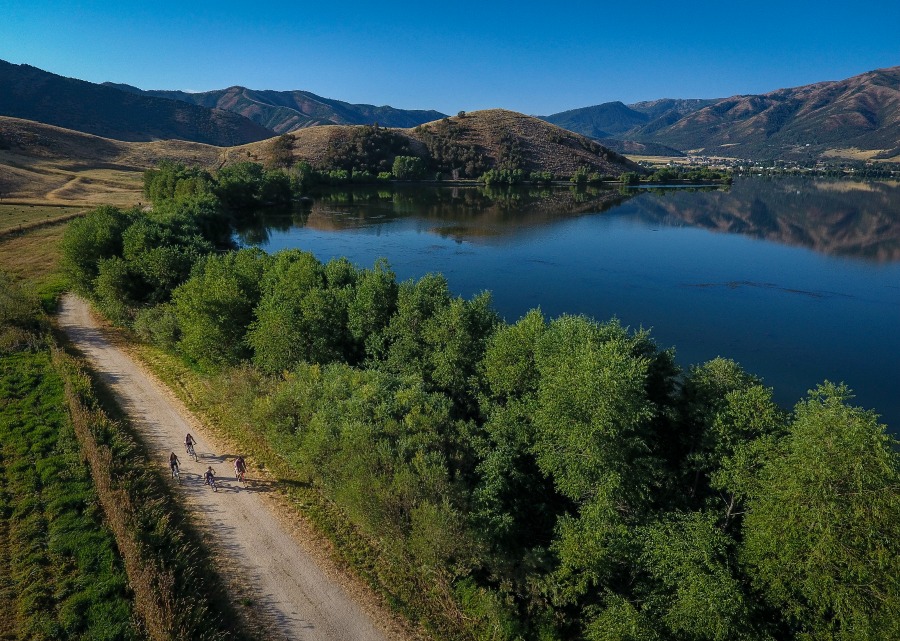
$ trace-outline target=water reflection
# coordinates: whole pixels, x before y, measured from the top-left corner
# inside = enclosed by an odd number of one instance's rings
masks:
[[[237,232],[241,244],[266,245],[273,234],[303,227],[323,231],[337,231],[385,225],[406,219],[417,221],[420,228],[449,239],[475,241],[520,234],[576,216],[612,211],[650,227],[692,227],[762,239],[783,244],[809,248],[821,253],[882,262],[900,261],[900,184],[893,182],[855,182],[843,180],[790,178],[737,179],[732,187],[621,190],[615,189],[447,187],[362,188],[325,191],[299,203],[292,211],[264,212],[240,223]]]
[[[286,231],[294,227],[303,227],[323,231],[337,231],[384,225],[404,219],[421,221],[432,232],[441,236],[461,240],[506,236],[575,216],[603,212],[633,197],[636,192],[616,189],[451,187],[403,187],[398,189],[357,187],[351,190],[328,190],[315,195],[313,199],[303,201],[292,211],[262,212],[241,222],[236,229],[240,244],[266,245],[273,232]]]
[[[859,258],[880,262],[894,262],[900,260],[900,182],[857,182],[845,180],[789,178],[754,178],[737,180],[730,190],[697,195],[674,190],[663,193],[648,194],[629,203],[636,216],[649,223],[674,226],[684,225],[733,234],[739,234],[784,244],[804,247],[826,254]]]

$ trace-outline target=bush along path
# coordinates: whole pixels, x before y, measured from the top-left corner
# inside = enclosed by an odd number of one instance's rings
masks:
[[[59,325],[110,388],[152,457],[164,464],[173,450],[181,460],[181,491],[195,520],[209,537],[214,551],[229,558],[217,561],[247,590],[242,601],[255,603],[263,610],[278,636],[291,639],[341,641],[350,639],[380,641],[390,638],[376,623],[377,613],[370,614],[354,601],[338,580],[330,576],[317,565],[313,557],[292,534],[289,527],[272,512],[262,496],[266,486],[251,483],[244,485],[234,480],[232,463],[237,453],[221,451],[198,427],[181,407],[127,355],[108,341],[93,319],[86,302],[70,294],[63,299],[58,320]],[[196,439],[197,463],[184,454],[183,439],[189,431]],[[218,493],[203,484],[203,473],[211,467],[218,481]]]

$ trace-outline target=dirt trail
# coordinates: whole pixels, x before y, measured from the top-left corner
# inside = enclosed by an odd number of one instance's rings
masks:
[[[181,492],[188,507],[214,541],[214,549],[229,556],[227,565],[240,572],[256,603],[261,604],[276,630],[285,638],[314,641],[386,641],[390,637],[376,624],[374,616],[363,609],[340,583],[324,571],[282,520],[275,514],[251,481],[246,488],[234,479],[232,462],[236,453],[217,450],[211,439],[170,396],[125,353],[107,340],[96,323],[86,302],[72,295],[63,297],[59,315],[60,326],[110,386],[150,452],[162,466],[167,464],[169,453],[175,451],[181,462]],[[183,439],[188,430],[196,437],[199,463],[184,455]],[[202,475],[210,465],[220,483],[218,493],[203,484]]]

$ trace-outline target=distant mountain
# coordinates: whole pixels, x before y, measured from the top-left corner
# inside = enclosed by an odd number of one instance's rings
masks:
[[[761,95],[734,96],[688,114],[667,126],[651,132],[644,130],[636,133],[635,140],[657,142],[683,150],[698,149],[704,153],[749,158],[819,157],[824,154],[840,155],[855,150],[869,150],[873,158],[890,158],[900,155],[900,66],[870,72],[840,81],[818,83],[795,88],[782,89]]]
[[[310,126],[328,124],[350,125],[355,124],[375,124],[390,127],[407,128],[442,118],[446,115],[432,110],[404,110],[391,107],[349,103],[321,97],[306,91],[288,91],[254,90],[239,86],[199,93],[159,90],[142,90],[126,84],[103,83],[121,90],[141,95],[172,99],[209,108],[218,108],[242,115],[278,134],[286,133]]]
[[[685,100],[665,99],[628,105],[616,102],[567,111],[545,117],[548,121],[578,133],[602,140],[609,146],[625,153],[655,153],[665,147],[711,155],[757,159],[818,159],[824,157],[900,159],[900,66],[868,72],[842,81],[823,82],[756,95],[744,95],[712,100],[689,99]],[[626,151],[636,143],[647,145],[651,152]]]
[[[570,110],[542,118],[546,121],[574,132],[593,138],[608,138],[617,137],[643,125],[650,121],[650,117],[646,114],[631,108],[621,102],[615,101],[589,107]]]
[[[674,157],[683,157],[687,155],[682,152],[671,147],[657,143],[648,142],[644,143],[633,140],[625,140],[610,138],[597,138],[596,140],[602,145],[615,152],[626,155],[649,156]]]
[[[629,105],[616,101],[562,112],[541,118],[547,121],[580,134],[595,138],[627,138],[647,127],[655,128],[658,123],[671,124],[682,117],[717,101],[702,99],[660,99],[660,100],[640,102]]]
[[[123,141],[147,141],[163,139],[177,139],[221,146],[237,145],[272,137],[272,132],[248,119],[233,113],[161,98],[124,92],[114,88],[60,76],[26,65],[16,65],[0,60],[0,115],[31,120]]]

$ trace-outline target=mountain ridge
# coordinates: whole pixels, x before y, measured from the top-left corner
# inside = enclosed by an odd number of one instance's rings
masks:
[[[355,125],[377,124],[389,127],[409,128],[445,117],[443,113],[432,110],[407,110],[395,108],[388,105],[355,104],[328,98],[303,90],[278,91],[274,90],[256,90],[236,85],[224,89],[193,93],[176,90],[144,90],[130,85],[118,83],[102,83],[123,91],[184,102],[210,108],[218,108],[237,113],[278,134],[289,133],[298,129],[324,124]]]
[[[629,144],[660,145],[678,150],[727,157],[797,159],[816,160],[827,156],[846,157],[858,152],[874,160],[900,159],[900,66],[872,70],[843,80],[818,82],[791,88],[783,88],[762,94],[744,94],[718,99],[663,99],[627,105],[613,102],[560,112],[541,118],[603,142],[615,148]]]
[[[0,115],[31,120],[113,139],[138,142],[160,139],[177,139],[229,147],[271,137],[271,132],[246,118],[225,110],[215,110],[150,96],[142,96],[78,79],[68,78],[27,65],[17,65],[0,60]]]

